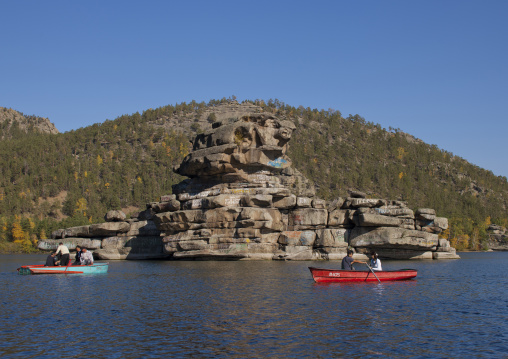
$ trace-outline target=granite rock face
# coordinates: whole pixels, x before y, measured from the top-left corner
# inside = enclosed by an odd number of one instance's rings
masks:
[[[495,251],[508,251],[508,229],[500,225],[492,224],[488,227],[487,231],[489,238],[489,248]]]
[[[107,222],[102,223],[56,230],[51,235],[51,239],[39,241],[38,248],[45,250],[56,250],[60,241],[64,244],[73,252],[77,246],[84,247],[92,251],[95,258],[102,259],[156,259],[170,257],[163,250],[163,242],[158,229],[153,221],[145,219],[142,215],[126,220],[126,214],[121,211],[110,211],[105,217]]]
[[[290,158],[286,154],[295,125],[290,121],[281,120],[270,114],[258,113],[244,116],[239,121],[214,123],[211,130],[195,137],[192,151],[174,171],[189,178],[174,186],[172,195],[162,196],[159,202],[147,204],[147,209],[128,221],[117,211],[106,214],[107,223],[58,230],[52,234],[52,238],[81,237],[100,241],[102,246],[94,251],[97,257],[105,259],[138,259],[149,258],[239,260],[296,260],[343,259],[348,246],[356,250],[356,258],[366,258],[364,254],[374,249],[384,258],[409,259],[458,258],[448,241],[437,235],[448,227],[448,219],[437,217],[433,209],[410,210],[405,202],[368,198],[363,192],[351,192],[349,198],[338,198],[329,202],[317,198],[314,186],[297,170],[292,167]]]

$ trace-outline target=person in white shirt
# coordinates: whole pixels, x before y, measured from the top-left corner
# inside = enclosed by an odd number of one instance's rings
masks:
[[[378,271],[382,271],[381,261],[378,257],[378,254],[374,251],[372,251],[371,254],[370,265],[373,270]]]
[[[63,245],[63,244],[64,243],[60,242],[56,252],[56,255],[60,254],[59,264],[62,266],[67,266],[69,261],[69,250],[67,246]]]
[[[92,253],[87,250],[87,248],[82,248],[82,251],[80,259],[81,263],[81,265],[93,265],[94,261]]]

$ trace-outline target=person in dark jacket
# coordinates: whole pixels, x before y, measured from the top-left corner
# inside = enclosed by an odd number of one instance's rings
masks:
[[[56,254],[55,252],[51,252],[51,254],[47,257],[45,265],[47,267],[51,266],[55,266],[56,264]]]
[[[348,250],[347,252],[347,256],[343,258],[341,265],[343,270],[354,270],[353,263],[361,263],[365,264],[366,262],[355,260],[353,258],[353,252],[352,250]]]
[[[80,246],[76,246],[76,249],[75,262],[71,264],[74,265],[81,265],[81,261],[80,260],[82,252]]]

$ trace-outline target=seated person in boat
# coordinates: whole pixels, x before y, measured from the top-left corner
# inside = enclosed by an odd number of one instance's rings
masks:
[[[72,265],[81,265],[81,261],[80,260],[82,252],[80,246],[76,246],[76,252],[74,264],[73,262]]]
[[[347,256],[343,258],[342,263],[342,269],[345,270],[354,270],[353,264],[356,263],[363,263],[365,264],[366,262],[355,260],[353,258],[353,252],[352,250],[348,250],[347,252]]]
[[[381,261],[378,257],[378,254],[374,251],[372,251],[371,254],[370,265],[373,270],[378,271],[382,271]]]
[[[87,250],[87,248],[82,248],[80,260],[81,261],[81,265],[93,265],[94,261],[92,253]]]
[[[67,246],[66,246],[61,242],[60,242],[56,252],[56,255],[60,254],[59,265],[66,266],[68,265],[69,259],[69,250]]]
[[[54,266],[56,265],[56,254],[55,252],[51,252],[48,256],[46,260],[45,267]]]

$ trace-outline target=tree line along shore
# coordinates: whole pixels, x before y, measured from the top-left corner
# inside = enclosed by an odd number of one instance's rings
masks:
[[[122,209],[129,215],[143,210],[144,205],[172,192],[172,186],[186,178],[172,171],[191,151],[191,139],[198,133],[209,130],[215,121],[236,118],[246,113],[261,112],[292,120],[296,126],[288,152],[294,166],[315,184],[318,196],[326,200],[347,196],[350,191],[359,190],[365,192],[368,198],[391,198],[407,202],[411,208],[434,208],[437,214],[449,219],[448,240],[458,250],[483,250],[503,247],[506,243],[508,188],[506,177],[498,176],[446,151],[425,143],[397,129],[385,129],[357,115],[343,116],[337,109],[322,110],[289,106],[277,100],[237,102],[233,97],[203,103],[191,102],[151,109],[64,133],[44,133],[28,126],[16,126],[16,118],[35,118],[21,114],[13,117],[12,110],[0,109],[0,126],[2,133],[0,144],[0,161],[4,173],[0,179],[0,252],[30,252],[36,250],[38,241],[47,238],[54,229],[103,222],[103,214],[112,209]]]

